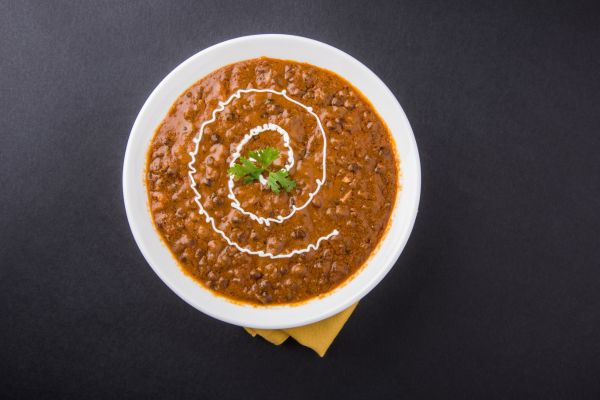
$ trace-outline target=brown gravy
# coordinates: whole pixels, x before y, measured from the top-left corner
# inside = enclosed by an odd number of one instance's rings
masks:
[[[390,132],[371,105],[351,84],[332,72],[307,64],[284,60],[260,58],[228,65],[199,80],[178,98],[156,131],[148,152],[146,181],[150,208],[156,228],[184,271],[215,292],[233,300],[257,304],[278,304],[299,302],[331,291],[360,269],[382,239],[396,198],[399,170],[395,147]],[[229,190],[230,164],[242,139],[253,129],[263,126],[265,130],[251,137],[239,150],[239,157],[247,157],[250,152],[268,148],[275,148],[280,154],[261,175],[264,179],[246,183],[241,179],[233,180],[232,191],[241,209],[264,219],[271,219],[270,224],[261,223],[233,206]],[[274,124],[287,133],[295,162],[288,172],[296,187],[277,193],[264,183],[269,173],[282,170],[290,161],[284,135],[264,124]],[[217,113],[213,122],[204,125],[198,147],[193,139],[198,138],[202,125],[213,117],[213,111],[240,89],[270,89],[287,94],[251,91],[234,98]],[[272,222],[280,216],[287,216],[295,206],[307,204],[281,223]],[[192,166],[196,192],[192,188],[189,174],[193,150],[197,150]],[[323,184],[323,150],[326,145],[326,178]],[[255,255],[261,252],[271,256]]]

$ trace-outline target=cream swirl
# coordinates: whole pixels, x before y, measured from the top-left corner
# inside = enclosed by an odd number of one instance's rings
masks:
[[[271,222],[280,224],[294,216],[299,211],[307,207],[312,201],[326,181],[326,174],[327,138],[321,122],[316,113],[309,107],[289,97],[284,90],[280,92],[270,89],[240,89],[229,97],[225,102],[219,102],[217,107],[213,111],[210,119],[201,124],[198,135],[193,139],[195,146],[193,151],[189,153],[191,160],[188,164],[188,175],[190,179],[190,185],[195,195],[194,200],[199,209],[199,214],[203,215],[210,226],[217,233],[231,246],[235,247],[241,252],[248,254],[275,259],[282,258],[287,258],[318,249],[322,241],[327,240],[338,235],[339,231],[335,229],[328,234],[320,237],[314,242],[301,249],[296,249],[286,253],[274,254],[270,252],[261,250],[254,250],[241,246],[216,225],[214,217],[206,210],[201,201],[202,196],[198,189],[194,175],[198,170],[194,167],[205,128],[217,120],[217,114],[221,112],[235,99],[240,99],[242,94],[251,93],[269,93],[281,96],[287,100],[301,107],[314,117],[318,128],[322,136],[323,143],[322,160],[322,179],[316,179],[316,188],[308,194],[308,199],[300,206],[292,205],[290,213],[273,217],[262,217],[248,211],[243,208],[233,192],[233,177],[229,176],[228,185],[229,194],[228,198],[232,201],[230,206],[260,224],[269,226]],[[266,131],[276,131],[282,136],[284,145],[287,150],[287,161],[284,168],[288,172],[294,165],[294,153],[290,143],[289,133],[279,125],[271,123],[265,123],[250,130],[237,145],[230,162],[231,167],[240,156],[242,148],[252,138]],[[265,186],[266,180],[261,175],[260,183]]]

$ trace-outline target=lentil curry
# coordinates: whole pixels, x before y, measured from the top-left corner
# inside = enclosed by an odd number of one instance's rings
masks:
[[[394,143],[386,126],[368,101],[352,85],[336,74],[308,64],[268,58],[259,58],[228,65],[196,82],[178,98],[156,131],[148,152],[146,181],[150,209],[156,228],[184,271],[204,286],[232,300],[256,304],[277,304],[298,302],[330,292],[358,271],[376,248],[386,229],[397,193],[399,169]]]

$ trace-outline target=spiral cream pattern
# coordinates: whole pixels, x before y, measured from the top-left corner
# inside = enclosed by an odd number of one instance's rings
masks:
[[[272,259],[287,258],[318,249],[322,241],[330,239],[340,233],[336,228],[328,234],[320,237],[317,241],[301,249],[297,249],[286,253],[274,254],[266,251],[250,249],[242,246],[232,239],[222,230],[217,227],[214,218],[204,207],[200,201],[202,197],[198,190],[194,175],[197,171],[195,165],[200,143],[206,126],[216,121],[218,113],[223,111],[234,99],[239,99],[243,93],[269,93],[280,96],[304,109],[314,117],[323,139],[322,170],[322,177],[316,180],[316,188],[308,194],[308,199],[300,206],[292,205],[290,213],[286,215],[280,215],[273,218],[269,217],[265,218],[257,215],[244,209],[233,193],[233,177],[229,177],[228,184],[229,193],[228,197],[231,201],[231,207],[237,210],[259,224],[263,224],[267,226],[271,223],[283,223],[294,216],[296,212],[304,209],[311,203],[326,181],[326,173],[327,139],[325,131],[317,114],[309,107],[289,97],[284,90],[280,92],[270,89],[240,89],[233,94],[224,102],[219,102],[217,107],[213,111],[210,119],[201,124],[198,135],[193,139],[195,145],[194,150],[190,152],[191,160],[188,164],[188,174],[190,181],[190,185],[195,195],[194,200],[199,209],[199,214],[203,215],[206,221],[216,233],[220,235],[229,245],[237,248],[240,252],[261,257],[267,257]],[[294,154],[287,131],[278,125],[271,123],[266,123],[250,130],[238,144],[230,162],[231,167],[240,156],[242,148],[253,137],[267,131],[276,131],[282,136],[284,145],[288,152],[288,159],[284,168],[288,171],[294,166]],[[266,184],[262,176],[259,183]]]

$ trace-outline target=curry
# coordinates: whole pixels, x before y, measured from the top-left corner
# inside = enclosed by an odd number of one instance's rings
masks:
[[[201,79],[179,96],[155,132],[148,153],[146,179],[149,205],[155,227],[183,270],[207,288],[232,300],[262,305],[295,303],[328,293],[350,278],[368,259],[384,236],[398,191],[399,162],[391,133],[367,99],[347,81],[332,72],[307,64],[284,60],[260,58],[228,65]]]

